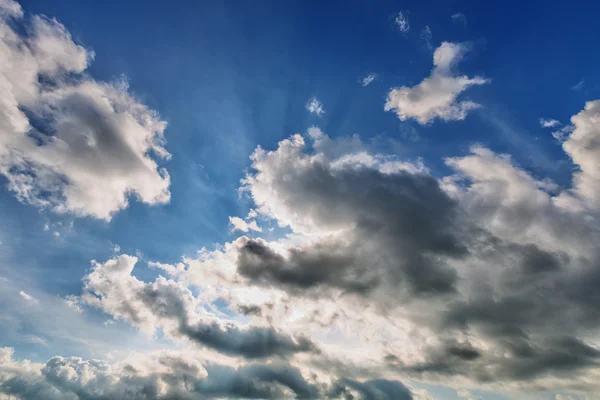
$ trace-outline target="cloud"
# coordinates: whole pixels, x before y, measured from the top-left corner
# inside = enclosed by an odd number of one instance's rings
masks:
[[[75,398],[88,399],[114,399],[118,398],[155,400],[180,399],[214,399],[231,398],[266,399],[319,398],[376,400],[395,400],[412,399],[411,391],[398,381],[378,380],[362,381],[340,378],[329,384],[324,381],[317,381],[315,376],[306,377],[297,367],[284,363],[231,365],[214,361],[198,353],[182,352],[159,352],[147,354],[135,354],[120,362],[110,363],[99,360],[86,360],[76,357],[54,357],[44,363],[20,362],[13,359],[13,349],[0,347],[0,394],[25,400],[34,399],[63,400]]]
[[[460,12],[453,14],[451,17],[452,22],[455,23],[460,24],[466,27],[467,25],[467,19],[465,15],[463,13]]]
[[[540,126],[543,128],[552,128],[560,125],[560,121],[554,119],[550,119],[540,118]]]
[[[408,18],[407,12],[399,11],[395,18],[394,17],[394,22],[397,27],[402,33],[406,33],[410,30],[410,26]]]
[[[600,354],[595,333],[598,317],[592,288],[599,283],[597,241],[600,234],[591,214],[566,208],[561,201],[566,192],[547,180],[537,180],[508,157],[477,145],[467,155],[445,159],[454,173],[441,179],[434,178],[423,168],[383,155],[372,154],[357,145],[348,147],[346,139],[330,139],[321,132],[310,132],[311,149],[299,134],[282,141],[274,151],[256,150],[242,188],[252,197],[257,212],[291,230],[291,235],[276,241],[241,237],[212,252],[203,252],[197,259],[183,259],[188,268],[176,275],[200,288],[208,299],[220,298],[256,321],[277,321],[293,331],[297,329],[314,338],[336,330],[336,351],[321,344],[322,353],[313,357],[311,364],[329,370],[380,375],[483,385],[500,382],[509,387],[568,389],[588,385],[596,379]],[[440,53],[435,63],[444,66],[452,63]],[[579,129],[583,124],[575,117],[573,122]]]
[[[230,224],[233,226],[232,231],[234,232],[238,230],[243,232],[247,232],[251,230],[259,232],[262,232],[262,230],[257,224],[255,220],[248,222],[238,217],[229,217]]]
[[[314,97],[309,100],[309,101],[306,106],[307,110],[312,113],[317,114],[317,116],[320,116],[325,113],[324,107],[323,106],[321,102],[315,97]]]
[[[414,119],[423,125],[430,123],[437,117],[445,121],[463,120],[469,112],[480,107],[479,104],[469,101],[457,101],[458,96],[470,87],[485,84],[490,81],[480,77],[470,78],[466,76],[454,76],[451,69],[463,56],[468,49],[466,45],[444,42],[434,51],[434,68],[429,76],[416,86],[395,88],[390,91],[385,106],[385,111],[395,111],[400,120]]]
[[[36,304],[38,303],[38,300],[34,297],[23,291],[20,291],[19,294],[22,298],[31,303]]]
[[[584,79],[581,79],[578,83],[571,87],[572,90],[577,91],[581,91],[583,88],[585,84],[585,83]]]
[[[273,356],[290,356],[297,352],[316,351],[315,345],[311,341],[301,336],[294,338],[271,327],[240,327],[234,322],[222,321],[205,311],[199,311],[197,300],[189,289],[178,282],[160,277],[151,283],[142,282],[130,274],[137,262],[137,258],[129,255],[121,255],[103,263],[93,262],[91,271],[84,279],[84,293],[81,299],[88,304],[96,307],[116,318],[129,322],[147,332],[153,332],[160,327],[166,335],[175,338],[184,338],[196,343],[229,355],[251,358],[259,358]]]
[[[114,213],[126,207],[131,195],[148,205],[169,202],[169,176],[165,169],[159,168],[153,157],[168,158],[169,154],[164,147],[165,122],[160,120],[157,113],[142,104],[130,94],[125,80],[109,83],[95,81],[84,73],[94,56],[93,52],[75,43],[64,26],[55,20],[35,15],[29,23],[23,22],[19,4],[6,0],[0,6],[0,56],[4,61],[0,69],[0,89],[2,93],[0,104],[0,173],[6,176],[10,190],[22,201],[60,213],[69,213],[109,220]],[[16,29],[16,25],[24,25],[24,29]]]
[[[562,145],[564,150],[571,158],[574,164],[579,167],[579,171],[573,175],[573,190],[576,196],[587,202],[590,207],[596,208],[600,208],[600,170],[598,167],[598,160],[600,156],[600,117],[600,100],[586,102],[584,110],[583,110],[571,118],[572,128],[572,133],[567,136],[562,136],[565,140]]]
[[[371,73],[360,80],[362,86],[365,87],[369,85],[371,83],[377,78],[377,74],[373,73]]]

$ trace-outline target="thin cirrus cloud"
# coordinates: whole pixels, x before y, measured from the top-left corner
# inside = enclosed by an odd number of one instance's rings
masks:
[[[373,73],[371,73],[361,79],[360,80],[361,85],[364,87],[368,86],[370,84],[377,78],[377,74]]]
[[[444,42],[435,50],[433,58],[434,67],[430,75],[417,85],[413,87],[404,86],[392,89],[389,93],[385,107],[385,111],[395,111],[400,120],[413,119],[423,125],[430,123],[437,118],[447,121],[464,120],[469,112],[482,106],[471,101],[459,101],[458,97],[470,87],[486,84],[490,80],[479,77],[455,76],[452,69],[462,58],[469,48],[466,44]]]
[[[63,25],[52,19],[35,15],[29,23],[23,20],[23,12],[18,4],[11,0],[4,0],[0,17],[0,56],[4,60],[0,68],[0,82],[3,92],[0,108],[0,171],[8,180],[10,189],[21,201],[58,212],[109,220],[114,213],[127,207],[130,195],[147,204],[167,203],[170,198],[170,178],[166,170],[158,166],[154,158],[168,159],[170,155],[165,149],[164,131],[166,126],[156,112],[146,107],[130,94],[125,80],[110,83],[98,82],[83,74],[94,57],[94,53],[75,43]],[[27,24],[28,36],[14,28],[16,23]],[[73,74],[78,79],[69,79]]]
[[[465,15],[463,13],[459,12],[454,14],[451,17],[452,22],[462,25],[466,27],[467,25],[467,19]]]

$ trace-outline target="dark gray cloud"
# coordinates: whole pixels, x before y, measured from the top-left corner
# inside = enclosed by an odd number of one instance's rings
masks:
[[[333,398],[342,398],[346,400],[412,400],[413,398],[410,390],[400,382],[381,379],[377,380],[372,380],[361,382],[348,379],[342,379],[336,382],[327,395]]]
[[[237,272],[251,284],[281,288],[295,296],[327,296],[326,288],[360,295],[370,305],[381,304],[383,312],[393,314],[394,304],[402,304],[401,315],[436,333],[436,341],[422,349],[424,360],[416,361],[391,353],[383,360],[392,369],[419,377],[464,376],[479,382],[522,382],[554,377],[567,387],[583,372],[592,373],[598,362],[597,330],[600,326],[600,298],[596,292],[600,282],[600,265],[597,248],[600,231],[596,214],[589,215],[565,207],[560,196],[552,197],[553,185],[546,181],[539,182],[513,164],[508,157],[496,155],[484,148],[472,148],[472,155],[447,161],[457,174],[441,182],[420,170],[393,166],[393,160],[374,158],[358,150],[352,155],[337,155],[334,159],[304,151],[302,138],[295,137],[281,143],[275,152],[255,152],[253,168],[245,183],[259,210],[301,235],[319,238],[283,247],[257,239],[242,239],[237,256]]]
[[[233,325],[223,327],[222,324],[212,323],[213,324],[181,325],[178,331],[187,338],[226,354],[242,356],[248,358],[260,358],[274,356],[286,357],[298,352],[313,352],[317,351],[316,345],[303,336],[295,339],[278,331],[271,327],[256,327],[243,330]]]
[[[415,295],[447,294],[455,291],[456,274],[443,258],[461,258],[467,254],[465,227],[457,203],[442,190],[437,180],[426,174],[401,171],[391,174],[361,165],[336,166],[316,160],[309,165],[297,169],[292,162],[272,177],[270,194],[284,203],[279,206],[288,208],[324,229],[346,229],[343,237],[326,237],[314,244],[292,248],[283,256],[259,240],[248,240],[240,250],[238,261],[239,273],[255,282],[265,284],[281,284],[293,289],[305,289],[317,286],[339,288],[349,292],[366,293],[381,285],[397,292],[400,288]],[[250,179],[261,180],[261,170]]]

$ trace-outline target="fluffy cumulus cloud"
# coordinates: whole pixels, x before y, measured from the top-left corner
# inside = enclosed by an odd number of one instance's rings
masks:
[[[169,269],[173,279],[200,288],[205,301],[226,300],[231,308],[255,321],[272,322],[321,340],[319,353],[312,353],[303,363],[354,379],[358,376],[429,380],[451,384],[497,388],[595,390],[600,360],[597,301],[594,288],[600,283],[597,207],[569,207],[565,195],[573,202],[587,204],[586,192],[578,192],[586,167],[574,175],[574,188],[561,190],[549,181],[536,179],[507,156],[474,146],[468,155],[445,159],[454,173],[440,179],[431,176],[423,165],[368,151],[356,141],[350,149],[345,140],[333,140],[314,130],[306,138],[298,134],[280,142],[276,150],[257,149],[252,156],[252,169],[243,181],[243,188],[255,203],[257,212],[293,232],[276,242],[242,237],[214,251],[202,251],[197,258],[184,258],[185,268]],[[593,109],[590,104],[572,120],[576,128],[568,143],[594,133],[586,124]]]
[[[232,231],[238,231],[247,232],[251,230],[253,231],[262,232],[262,228],[259,227],[255,220],[247,221],[239,217],[229,217],[229,222],[232,227]]]
[[[160,330],[165,338],[189,346],[185,355],[146,355],[143,362],[126,361],[110,364],[102,361],[55,357],[43,364],[15,361],[5,349],[0,371],[0,392],[20,398],[117,398],[208,398],[213,397],[403,399],[417,398],[417,392],[408,386],[414,380],[500,390],[553,390],[565,393],[597,393],[600,359],[597,288],[600,284],[598,208],[585,190],[589,168],[585,161],[596,133],[592,126],[595,102],[571,119],[575,128],[564,149],[581,168],[574,175],[573,188],[561,189],[549,181],[534,177],[507,156],[476,145],[465,155],[444,160],[453,173],[436,179],[419,160],[412,162],[389,155],[373,153],[358,138],[333,140],[314,127],[307,136],[295,135],[280,142],[274,150],[256,149],[241,188],[255,204],[250,217],[269,219],[291,232],[275,241],[242,236],[211,251],[206,249],[176,265],[151,264],[167,276],[144,282],[133,275],[136,257],[121,255],[104,262],[94,262],[84,279],[78,307],[93,307],[151,334]],[[229,312],[220,311],[215,304],[226,304]]]
[[[165,169],[160,168],[153,157],[168,158],[163,135],[166,125],[155,112],[142,104],[129,93],[125,80],[111,83],[98,82],[83,74],[94,57],[94,53],[75,43],[64,26],[55,20],[36,15],[25,22],[20,6],[12,0],[3,0],[0,8],[0,171],[8,180],[9,187],[20,200],[61,213],[70,213],[109,220],[115,212],[126,207],[131,196],[149,204],[169,202],[169,176]]]
[[[438,118],[446,121],[463,120],[469,112],[480,107],[479,104],[467,100],[459,101],[458,97],[470,87],[488,83],[487,79],[479,77],[456,76],[453,72],[454,65],[460,61],[469,47],[464,44],[444,42],[435,50],[433,59],[434,67],[430,75],[417,85],[413,87],[401,87],[392,89],[389,93],[384,110],[396,112],[400,120],[414,119],[421,124],[427,124]],[[430,33],[426,36],[430,38]]]
[[[160,328],[170,337],[187,339],[192,342],[227,354],[249,358],[259,358],[271,356],[290,356],[297,352],[310,352],[317,351],[316,346],[305,337],[294,338],[271,327],[241,327],[234,321],[223,321],[214,314],[204,310],[188,288],[178,282],[160,277],[151,283],[140,281],[131,274],[138,258],[132,256],[122,255],[103,263],[93,262],[91,271],[84,279],[83,301],[104,311],[115,318],[127,321],[147,332],[153,332]]]
[[[577,196],[585,200],[587,205],[596,209],[600,207],[600,100],[587,102],[584,109],[576,115],[571,118],[572,128],[572,132],[562,145],[565,151],[572,159],[579,169],[574,175],[573,190]]]
[[[376,400],[412,400],[413,396],[408,388],[398,381],[378,380],[359,381],[342,378],[328,383],[319,381],[316,376],[305,376],[297,367],[284,363],[253,363],[239,364],[221,363],[194,352],[167,352],[134,355],[121,362],[110,363],[99,360],[86,360],[76,357],[53,357],[45,363],[20,362],[13,359],[13,349],[0,347],[0,394],[1,398],[64,400],[79,399],[134,399],[155,400],[180,399],[184,400],[236,398],[255,399],[275,399],[294,398],[307,399],[320,398]]]
[[[22,399],[110,399],[293,398],[402,399],[427,398],[412,386],[415,380],[453,386],[463,398],[475,398],[476,389],[535,391],[548,390],[574,397],[600,392],[600,248],[600,164],[600,101],[591,101],[564,126],[554,121],[540,121],[543,126],[562,130],[562,147],[575,166],[569,188],[531,174],[510,157],[477,144],[459,156],[445,158],[447,176],[433,176],[423,162],[376,152],[357,137],[331,139],[317,128],[284,139],[271,149],[256,148],[240,187],[254,207],[246,218],[230,217],[232,230],[252,233],[181,259],[177,265],[150,263],[159,277],[144,280],[134,275],[137,257],[116,254],[108,260],[94,261],[83,279],[82,292],[65,300],[81,313],[93,308],[151,335],[158,334],[186,350],[140,354],[115,362],[56,356],[44,363],[18,361],[9,348],[0,349],[0,396]],[[28,35],[17,34],[5,21],[22,18],[21,8],[7,0],[0,0],[2,24],[1,100],[0,167],[20,199],[56,210],[105,218],[126,205],[128,193],[150,203],[168,199],[168,178],[151,156],[168,156],[162,145],[163,122],[118,84],[97,83],[81,75],[90,59],[90,52],[74,44],[62,26],[55,21],[35,16]],[[477,104],[457,98],[469,87],[486,83],[486,79],[457,76],[451,71],[467,49],[462,44],[443,43],[435,52],[433,73],[417,86],[392,89],[386,107],[403,119],[412,118],[425,125],[435,119],[462,120]],[[277,227],[285,234],[260,236],[256,219]],[[24,291],[19,300],[32,308],[44,306]],[[323,108],[317,101],[313,112]]]

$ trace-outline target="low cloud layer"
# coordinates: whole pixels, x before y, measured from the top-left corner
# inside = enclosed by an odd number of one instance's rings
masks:
[[[468,48],[466,44],[444,42],[435,50],[433,59],[434,65],[431,75],[414,87],[404,86],[390,90],[385,107],[385,111],[395,111],[400,120],[414,119],[421,124],[428,124],[437,118],[448,121],[465,119],[469,112],[480,107],[480,105],[468,100],[458,101],[459,95],[471,87],[486,84],[489,80],[479,77],[456,76],[451,69],[462,59]],[[427,30],[425,36],[425,40],[430,41],[431,32]]]
[[[183,400],[236,398],[257,399],[279,399],[290,398],[309,399],[318,398],[372,400],[413,400],[412,392],[400,382],[384,380],[360,381],[342,378],[329,383],[306,378],[299,369],[288,364],[259,364],[229,365],[203,359],[198,353],[167,352],[133,356],[124,361],[113,363],[97,360],[86,360],[76,357],[54,357],[45,363],[19,362],[13,359],[13,349],[0,347],[0,396],[11,396],[25,400],[43,399],[52,400],[89,399],[133,399],[156,400],[179,399]]]
[[[75,43],[64,26],[55,20],[36,15],[26,20],[19,5],[11,0],[5,0],[0,5],[0,140],[0,172],[8,179],[9,187],[21,201],[62,213],[69,213],[109,220],[114,213],[128,206],[128,197],[133,196],[147,204],[168,203],[170,179],[167,171],[159,167],[153,157],[166,158],[170,156],[164,147],[164,132],[166,125],[155,112],[142,104],[130,94],[125,81],[109,83],[95,81],[84,73],[94,56],[93,52]]]

